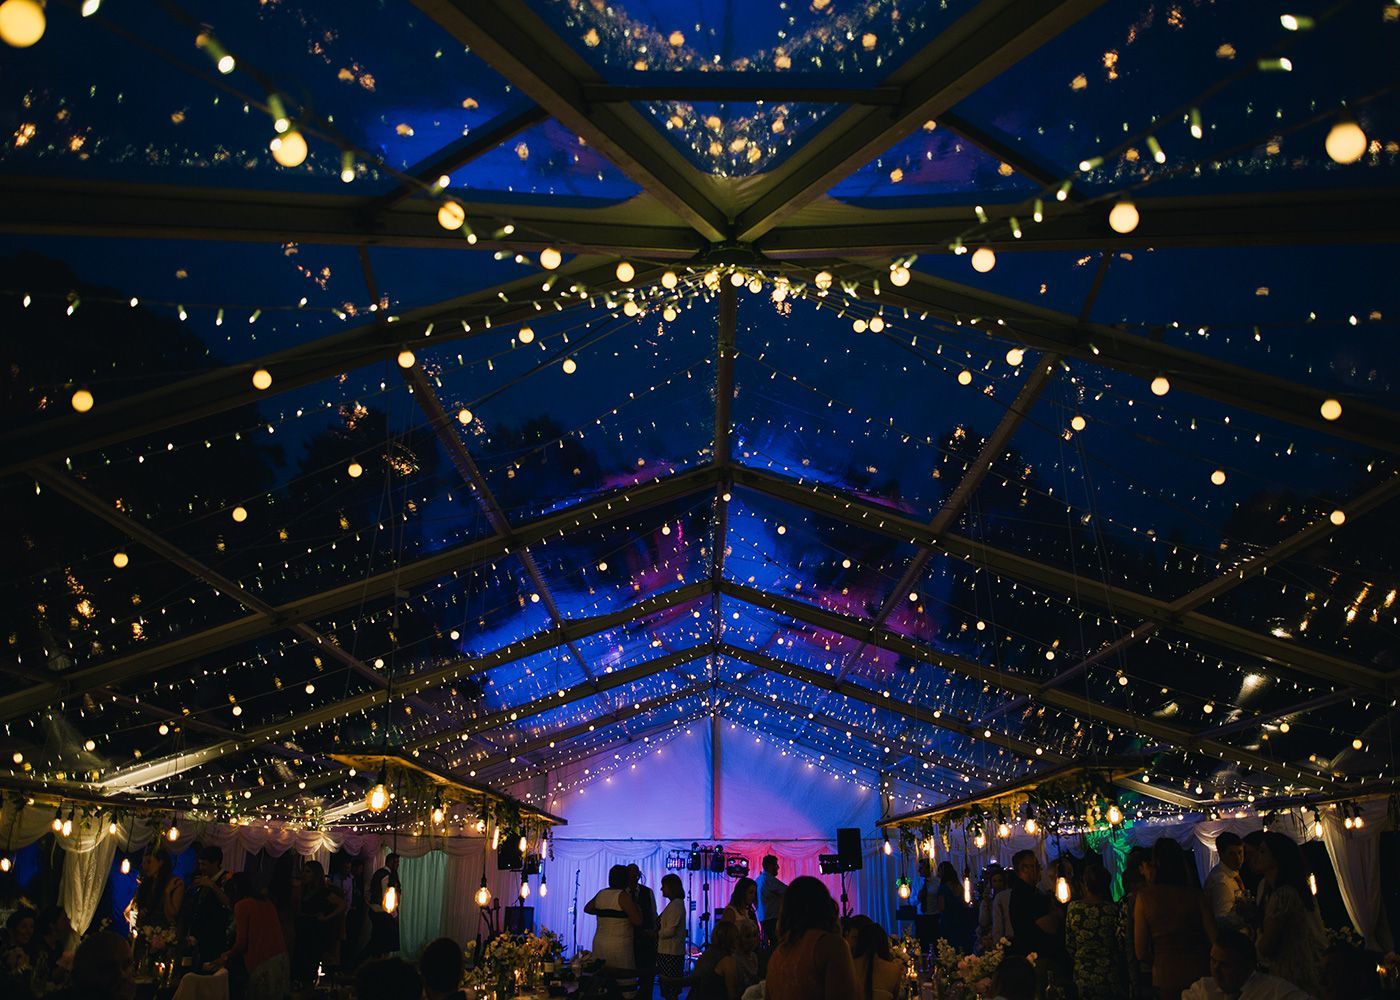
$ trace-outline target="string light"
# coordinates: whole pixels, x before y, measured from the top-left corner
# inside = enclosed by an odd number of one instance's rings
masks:
[[[266,390],[271,387],[273,379],[270,373],[264,369],[258,369],[252,374],[251,381],[255,389],[262,391]]]
[[[455,201],[447,200],[440,205],[436,213],[439,226],[448,231],[456,231],[462,228],[466,220],[466,215],[464,207]]]
[[[416,363],[416,355],[410,350],[405,348],[398,353],[396,360],[399,367],[403,369],[411,369]]]
[[[363,466],[359,462],[351,461],[347,468],[347,473],[350,478],[359,478],[364,472]]]
[[[1357,122],[1349,117],[1344,117],[1332,125],[1325,139],[1325,149],[1329,157],[1338,164],[1347,165],[1360,161],[1366,152],[1368,145],[1367,137]]]
[[[635,268],[630,262],[623,260],[616,265],[615,274],[617,280],[625,284],[633,281],[635,277]]]
[[[547,270],[553,270],[559,267],[562,262],[562,255],[559,250],[552,247],[547,247],[542,249],[539,256],[539,260],[541,267]]]
[[[113,554],[112,560],[113,566],[118,569],[124,569],[129,563],[129,558],[126,552],[122,551],[118,551]]]
[[[1157,396],[1165,396],[1170,390],[1170,383],[1165,375],[1158,375],[1151,380],[1150,387],[1152,393]]]
[[[79,413],[87,413],[93,408],[94,402],[93,394],[88,389],[79,389],[72,394],[70,401],[72,408]]]
[[[517,339],[523,344],[529,344],[533,342],[535,338],[535,334],[532,328],[528,326],[522,326],[517,334]]]
[[[1339,419],[1342,413],[1342,406],[1340,402],[1332,397],[1324,400],[1320,407],[1320,411],[1321,415],[1325,420],[1332,421]]]
[[[981,274],[989,272],[996,266],[996,254],[991,248],[983,246],[973,252],[970,259],[973,269]]]
[[[289,130],[271,140],[269,147],[273,154],[274,160],[280,165],[287,168],[299,167],[306,159],[308,152],[306,140],[298,130]]]
[[[1127,234],[1132,232],[1138,227],[1140,219],[1138,210],[1135,204],[1128,200],[1122,200],[1114,204],[1110,211],[1108,219],[1110,227],[1119,234]]]
[[[46,28],[46,15],[43,3],[38,0],[5,0],[0,5],[0,39],[14,48],[27,48],[37,43],[44,35]]]

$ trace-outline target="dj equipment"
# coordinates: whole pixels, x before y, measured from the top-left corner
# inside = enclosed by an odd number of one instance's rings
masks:
[[[542,859],[540,855],[532,853],[525,856],[522,863],[522,875],[526,876],[539,874],[541,869]]]
[[[694,870],[689,868],[691,852],[684,849],[674,849],[668,852],[665,863],[665,867],[667,871],[679,871]]]
[[[523,859],[519,844],[519,832],[503,832],[497,850],[497,862],[499,871],[521,871],[523,866]]]
[[[748,858],[731,855],[726,859],[725,874],[732,879],[739,879],[748,877],[750,869]]]
[[[521,934],[534,931],[534,906],[506,906],[504,910],[504,928],[506,933]]]
[[[863,857],[860,830],[856,828],[837,828],[837,840],[838,856],[842,859],[843,871],[855,871],[863,869]]]
[[[821,874],[843,874],[848,870],[845,865],[842,855],[837,854],[825,855],[819,855],[819,869]]]
[[[693,841],[688,861],[687,868],[691,871],[707,871],[722,875],[725,871],[725,857],[722,845],[701,845]]]

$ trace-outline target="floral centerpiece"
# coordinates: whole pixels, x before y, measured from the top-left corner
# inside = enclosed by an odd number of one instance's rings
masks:
[[[944,940],[938,940],[934,972],[943,996],[961,994],[968,997],[992,997],[992,979],[1003,958],[1005,948],[1009,943],[1004,937],[992,948],[980,954],[967,954],[960,951]],[[1033,954],[1027,957],[1033,963],[1036,958]]]
[[[498,934],[487,943],[480,967],[469,972],[463,984],[481,989],[494,986],[499,994],[508,995],[518,987],[534,983],[545,965],[559,962],[563,953],[563,945],[558,935],[543,927],[540,933]]]

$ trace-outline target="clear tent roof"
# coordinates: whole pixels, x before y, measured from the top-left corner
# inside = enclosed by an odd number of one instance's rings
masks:
[[[155,800],[299,815],[363,791],[324,755],[336,746],[392,746],[501,789],[713,716],[939,802],[1071,760],[1135,753],[1203,809],[1283,791],[1341,796],[1391,776],[1397,599],[1394,372],[1397,102],[1386,72],[1400,25],[1391,8],[1349,4],[1294,33],[1246,5],[1067,4],[1058,19],[985,18],[972,3],[585,3],[533,0],[358,8],[288,0],[202,11],[51,7],[41,42],[5,53],[0,183],[15,213],[0,225],[5,353],[6,668],[16,683],[0,700],[19,780],[71,778]],[[1359,163],[1335,163],[1323,143],[1345,107],[1366,134]],[[279,113],[308,141],[305,163],[281,167],[269,148]],[[1122,197],[1136,202],[1139,228],[1116,233],[1107,212]],[[439,225],[443,205],[461,206],[465,226]],[[308,801],[272,793],[295,778]],[[1344,47],[1354,75],[1329,70]]]

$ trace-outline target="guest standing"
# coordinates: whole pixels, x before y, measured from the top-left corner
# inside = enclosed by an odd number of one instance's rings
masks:
[[[141,862],[141,875],[133,902],[137,912],[136,927],[154,927],[173,928],[178,924],[184,897],[184,881],[173,874],[171,857],[163,847],[147,850]]]
[[[994,947],[1003,940],[1010,942],[1014,939],[1014,929],[1011,922],[1010,907],[1012,882],[1016,880],[1014,872],[999,870],[992,878],[993,894],[991,908],[992,929],[991,943]]]
[[[627,891],[630,876],[626,866],[616,865],[609,870],[609,887],[598,891],[584,907],[584,912],[597,918],[592,950],[594,958],[604,961],[606,972],[621,984],[631,980],[635,975],[635,929],[641,925],[642,917],[637,905]],[[626,995],[631,996],[632,988],[630,983],[624,988]]]
[[[677,981],[684,975],[684,955],[686,935],[686,917],[684,905],[684,891],[680,877],[672,872],[662,878],[661,887],[662,897],[668,901],[658,917],[656,972],[661,984],[661,992],[664,1000],[678,1000],[681,989]]]
[[[1126,972],[1119,935],[1119,906],[1111,900],[1111,878],[1103,867],[1091,864],[1083,874],[1083,898],[1074,900],[1067,906],[1065,922],[1066,948],[1072,963],[1073,977],[1080,1000],[1114,1000],[1124,995],[1126,987]]]
[[[729,903],[723,910],[719,919],[723,921],[737,924],[752,923],[757,927],[757,919],[755,907],[758,898],[757,885],[754,879],[745,877],[736,881]]]
[[[1013,879],[1009,905],[1013,939],[1008,952],[1021,957],[1036,954],[1035,969],[1042,992],[1051,987],[1058,988],[1069,980],[1070,972],[1064,946],[1063,928],[1065,915],[1063,905],[1039,888],[1041,865],[1033,851],[1027,849],[1013,854]]]
[[[1215,846],[1220,860],[1207,876],[1204,886],[1217,927],[1240,928],[1244,922],[1236,912],[1237,903],[1247,894],[1240,870],[1244,862],[1244,843],[1236,834],[1226,831],[1217,837]]]
[[[720,922],[714,926],[709,944],[697,961],[690,977],[675,985],[689,984],[688,1000],[736,1000],[740,996],[738,984],[738,967],[733,956],[738,948],[739,934],[737,925],[731,922]]]
[[[1177,841],[1160,837],[1153,847],[1152,862],[1153,882],[1137,891],[1134,916],[1135,954],[1140,961],[1151,964],[1151,981],[1162,1000],[1176,1000],[1185,988],[1208,973],[1210,943],[1215,934],[1214,922],[1204,893],[1192,886],[1185,853]]]
[[[200,849],[196,863],[196,872],[191,888],[186,894],[187,911],[185,917],[187,931],[195,941],[196,972],[215,961],[228,946],[230,927],[232,920],[231,904],[226,891],[231,874],[222,869],[223,851],[216,845],[206,845]]]
[[[778,878],[779,862],[776,856],[769,854],[762,858],[762,870],[756,881],[758,901],[757,916],[762,933],[762,940],[764,947],[770,950],[775,946],[775,940],[782,899],[787,886]]]
[[[330,962],[338,944],[347,904],[337,889],[326,880],[320,863],[313,860],[303,865],[296,941],[297,949],[293,954],[293,979],[301,984],[315,982],[322,964]]]
[[[232,947],[216,960],[216,965],[228,964],[235,957],[240,958],[247,974],[247,985],[244,994],[245,1000],[283,1000],[290,992],[290,964],[276,904],[271,901],[266,890],[255,893],[249,892],[246,876],[237,873],[231,881],[230,894],[238,898],[233,907],[235,939]]]
[[[1259,891],[1262,919],[1256,942],[1258,957],[1270,973],[1315,996],[1320,996],[1322,989],[1322,954],[1326,944],[1326,933],[1307,882],[1307,869],[1298,844],[1283,834],[1267,831],[1256,854],[1256,862],[1261,879]]]
[[[769,960],[766,981],[766,1000],[848,1000],[858,994],[849,947],[839,933],[837,905],[824,885],[815,878],[805,876],[792,880],[785,893],[778,926],[778,944]]]
[[[49,995],[49,1000],[135,1000],[136,986],[131,948],[127,939],[110,932],[97,932],[85,938],[78,947],[74,956],[72,975],[69,986],[60,992]]]
[[[961,952],[969,952],[972,947],[972,936],[973,920],[971,907],[965,898],[962,884],[957,872],[951,862],[945,860],[939,864],[937,869],[938,881],[935,911],[938,915],[938,939],[946,941]]]
[[[658,916],[656,900],[653,891],[643,883],[639,866],[633,863],[628,866],[629,893],[636,904],[643,922],[634,931],[634,950],[638,980],[637,1000],[652,1000],[656,973]]]
[[[1122,881],[1124,895],[1120,901],[1119,946],[1125,957],[1128,970],[1128,995],[1135,1000],[1152,996],[1150,965],[1137,960],[1135,948],[1135,914],[1137,893],[1152,881],[1151,849],[1143,847],[1132,847],[1128,853],[1123,866]]]
[[[379,957],[398,950],[400,945],[398,916],[401,900],[401,885],[397,874],[400,860],[398,853],[388,853],[382,867],[375,871],[366,890],[365,900],[370,919],[371,933],[367,954],[372,957]],[[398,897],[392,912],[385,905],[388,888],[393,888]]]

